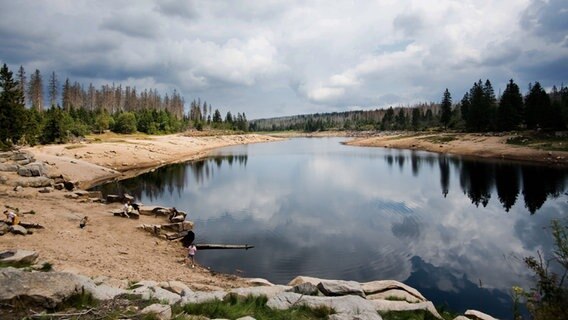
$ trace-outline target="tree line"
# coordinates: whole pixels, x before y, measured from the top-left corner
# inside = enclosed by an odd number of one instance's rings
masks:
[[[51,73],[47,86],[49,107],[45,107],[44,86],[41,72],[37,68],[28,81],[24,68],[20,67],[15,78],[5,63],[0,70],[0,148],[6,148],[14,144],[63,143],[74,137],[81,137],[89,133],[100,133],[106,130],[111,130],[118,133],[132,133],[137,131],[149,134],[163,134],[179,132],[192,128],[199,130],[207,127],[230,130],[248,131],[248,122],[244,113],[238,113],[235,117],[229,110],[223,119],[218,108],[213,111],[212,105],[200,100],[193,100],[188,114],[184,112],[185,100],[175,89],[171,95],[161,96],[156,89],[137,91],[135,87],[116,85],[103,85],[97,89],[91,83],[86,90],[79,82],[72,82],[67,78],[61,87],[54,71]]]
[[[419,104],[412,107],[401,107],[361,111],[340,112],[262,119],[251,121],[250,129],[257,131],[274,131],[297,130],[310,132],[328,130],[410,130],[417,131],[431,129],[448,129],[471,132],[508,131],[520,129],[543,130],[565,130],[568,125],[568,87],[554,87],[547,93],[538,81],[529,85],[528,91],[524,97],[517,84],[511,79],[502,94],[496,98],[491,82],[478,80],[456,105],[453,102],[451,94],[446,88],[440,103]]]

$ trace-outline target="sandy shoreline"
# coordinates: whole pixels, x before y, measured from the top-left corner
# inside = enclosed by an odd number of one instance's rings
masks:
[[[42,224],[46,229],[35,230],[34,235],[20,236],[9,234],[0,237],[0,250],[15,248],[39,251],[41,260],[52,263],[55,270],[76,272],[90,276],[107,276],[115,279],[164,281],[169,280],[179,280],[198,290],[211,290],[247,286],[243,279],[233,276],[216,274],[204,268],[189,269],[182,264],[185,251],[178,242],[170,242],[158,239],[136,228],[140,224],[157,224],[164,223],[163,217],[141,216],[140,220],[131,220],[112,216],[111,211],[120,208],[120,204],[103,204],[65,198],[72,192],[56,190],[50,193],[38,193],[39,189],[27,188],[17,192],[9,185],[0,185],[0,207],[9,206],[17,208],[22,212],[33,210],[36,214],[27,214],[22,217],[23,222]],[[232,145],[276,141],[280,139],[267,136],[251,134],[221,136],[189,137],[178,135],[143,137],[128,137],[102,142],[42,146],[26,149],[32,152],[37,160],[48,164],[50,172],[62,173],[68,180],[77,182],[83,190],[99,182],[111,179],[120,179],[162,165],[205,157],[212,149]],[[78,228],[82,216],[89,216],[89,223],[85,229]]]

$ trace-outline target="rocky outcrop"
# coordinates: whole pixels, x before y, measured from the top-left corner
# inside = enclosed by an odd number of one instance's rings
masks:
[[[381,314],[396,311],[415,311],[420,310],[428,312],[438,319],[442,318],[432,303],[424,298],[417,290],[395,281],[377,281],[362,284],[352,281],[329,280],[306,277],[298,277],[291,282],[295,286],[273,285],[261,279],[255,279],[255,283],[266,284],[263,286],[238,288],[227,291],[200,292],[191,290],[186,284],[176,281],[155,282],[151,281],[141,281],[127,288],[123,281],[100,277],[94,280],[85,276],[59,272],[27,272],[12,268],[0,269],[0,288],[7,288],[0,291],[0,304],[6,305],[16,300],[32,305],[47,308],[53,308],[76,294],[89,293],[97,300],[111,300],[124,294],[136,295],[145,300],[156,299],[167,305],[179,304],[184,305],[226,299],[230,296],[241,298],[252,296],[265,296],[269,299],[266,305],[270,308],[282,310],[297,306],[306,306],[312,308],[325,307],[333,309],[334,313],[328,319],[341,320],[345,319],[382,320]],[[154,305],[143,310],[142,314],[153,314],[161,319],[170,319],[172,309],[164,305]],[[464,316],[459,316],[454,320],[494,320],[495,318],[475,310],[468,310]],[[11,252],[1,252],[0,259],[16,256]],[[400,301],[386,300],[399,297],[414,301]],[[35,261],[34,256],[21,251],[20,256],[32,256],[31,261]],[[365,299],[365,291],[369,293]]]
[[[293,306],[306,306],[311,308],[326,307],[331,308],[336,312],[335,319],[358,319],[381,320],[381,316],[376,311],[372,303],[365,299],[359,296],[353,295],[337,297],[326,297],[306,296],[291,292],[283,292],[268,300],[267,306],[273,309],[277,309],[282,310],[287,309]]]

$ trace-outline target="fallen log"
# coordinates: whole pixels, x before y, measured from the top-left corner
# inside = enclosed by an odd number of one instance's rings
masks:
[[[243,249],[247,250],[255,247],[247,244],[241,245],[219,244],[195,244],[196,248],[199,250],[223,249]]]

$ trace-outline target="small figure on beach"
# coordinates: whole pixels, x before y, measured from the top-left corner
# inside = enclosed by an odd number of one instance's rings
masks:
[[[80,225],[79,225],[82,230],[86,225],[88,221],[88,216],[86,216],[82,218],[80,222]]]
[[[19,217],[14,211],[10,210],[5,210],[3,213],[5,214],[7,218],[7,222],[12,225],[18,225],[20,221],[19,218]]]
[[[194,244],[190,244],[188,248],[188,254],[187,258],[188,264],[190,260],[191,262],[191,267],[194,268],[195,264],[195,256],[197,249],[195,245]]]
[[[131,204],[129,200],[127,200],[124,205],[123,210],[123,212],[127,218],[130,218],[130,215],[128,214],[132,213],[133,209],[133,206]]]

